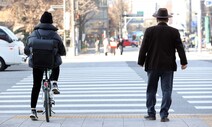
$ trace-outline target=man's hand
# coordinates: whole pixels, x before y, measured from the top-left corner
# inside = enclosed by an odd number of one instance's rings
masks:
[[[181,69],[183,70],[187,68],[187,64],[185,65],[181,65]]]

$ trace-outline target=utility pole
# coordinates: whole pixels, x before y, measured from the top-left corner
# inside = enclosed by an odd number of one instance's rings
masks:
[[[70,8],[71,12],[71,20],[70,24],[71,22],[70,33],[70,38],[72,46],[71,53],[71,55],[76,56],[76,51],[75,36],[75,28],[74,13],[74,9],[75,11],[74,6],[74,0],[70,0],[71,10]]]
[[[65,25],[66,27],[65,23],[66,25],[66,14],[65,16],[66,12],[66,0],[63,0],[63,22],[64,20],[63,24],[64,22],[63,28],[64,26],[63,31],[63,37],[64,35],[63,42],[66,47],[66,30]]]
[[[203,0],[199,0],[198,13],[197,12],[198,20],[197,24],[198,28],[197,27],[198,35],[198,52],[201,52],[202,50],[202,20],[201,22],[202,14],[202,9],[201,11],[202,2],[201,1]]]
[[[192,2],[193,1],[189,0],[189,23],[188,30],[190,35],[192,31],[191,32],[192,25],[191,27],[192,17]]]
[[[120,24],[119,33],[119,37],[122,37],[123,35],[123,27],[122,29],[123,26],[123,22],[122,24],[123,16],[122,18],[123,12],[123,0],[120,1],[121,6],[120,15]]]

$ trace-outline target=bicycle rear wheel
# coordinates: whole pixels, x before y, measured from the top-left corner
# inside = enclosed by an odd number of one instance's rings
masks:
[[[45,89],[44,92],[45,98],[44,103],[45,111],[46,121],[49,122],[50,115],[51,113],[50,104],[49,93],[47,89]]]

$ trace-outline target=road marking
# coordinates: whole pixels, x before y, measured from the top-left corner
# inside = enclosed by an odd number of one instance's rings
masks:
[[[129,90],[127,89],[132,90],[132,89],[135,90],[137,89],[144,90],[146,89],[146,87],[102,87],[94,88],[96,87],[92,88],[58,88],[62,91],[66,91],[75,90]],[[30,87],[29,89],[7,89],[7,91],[31,91]]]
[[[174,81],[180,81],[178,80],[182,81],[180,80],[189,81],[212,81],[212,79],[206,78],[185,78],[187,79],[183,78],[184,79],[176,78],[178,79],[174,78]]]
[[[62,94],[53,96],[56,103],[53,110],[57,113],[121,113],[147,113],[146,104],[146,83],[134,70],[129,68],[126,63],[124,67],[128,69],[122,69],[122,67],[110,67],[112,68],[104,67],[98,68],[86,67],[74,69],[70,68],[61,69],[61,73],[59,81],[59,88]],[[30,102],[32,86],[32,74],[19,82],[14,86],[6,91],[1,93],[0,99],[1,107],[0,113],[5,111],[3,110],[9,107],[11,109],[6,111],[6,113],[30,113]],[[42,99],[42,95],[40,93],[37,108],[43,108]],[[156,109],[159,113],[160,110],[161,98],[160,96],[157,99]],[[174,111],[172,108],[170,111]]]
[[[67,114],[74,113],[145,113],[148,111],[145,109],[133,109],[129,108],[131,109],[109,109],[93,110],[86,110],[82,109],[78,110],[53,110],[54,112],[58,114],[61,113],[65,114],[69,113]],[[4,111],[6,110],[1,110],[0,113],[16,113],[20,114],[25,113],[30,113],[30,110],[26,111],[28,110],[18,110],[10,111],[12,110]],[[170,109],[169,112],[174,112],[174,110]],[[161,109],[156,109],[157,112],[161,111],[159,110]]]
[[[201,99],[208,98],[212,98],[212,96],[207,96],[201,95],[203,96],[181,96],[184,98],[189,99],[194,98],[199,99],[197,98]]]
[[[195,108],[200,109],[212,109],[212,106],[195,106]]]
[[[211,77],[212,73],[212,68],[210,67],[192,67],[187,69],[185,70],[187,71],[181,71],[181,70],[177,72],[174,78],[174,86],[173,90],[174,90],[179,94],[185,99],[186,99],[188,103],[192,104],[197,109],[205,110],[206,111],[211,109],[210,105],[208,108],[207,104],[211,104],[212,102],[211,100],[212,96],[212,81]]]
[[[204,84],[208,83],[211,84],[212,82],[212,81],[188,81],[184,82],[186,81],[178,82],[174,81],[173,84]]]
[[[188,87],[190,88],[174,88],[174,90],[184,91],[187,90],[185,91],[191,90],[189,91],[196,90],[212,90],[212,88],[192,88]]]
[[[66,87],[66,88],[73,87],[98,87],[109,86],[107,87],[112,86],[120,86],[125,87],[128,86],[126,87],[131,86],[145,86],[145,87],[148,85],[144,84],[94,84],[82,85],[78,84],[80,85],[71,85],[73,84],[67,85],[60,85],[63,83],[58,82],[59,85],[57,85],[61,88]],[[32,85],[28,85],[27,86],[25,85],[21,85],[23,86],[15,85],[17,86],[12,86],[12,88],[29,88],[30,87],[31,89]]]
[[[144,107],[146,106],[145,103],[141,104],[126,104],[120,103],[118,104],[59,104],[55,105],[56,108],[83,108],[87,107],[89,108],[96,107],[94,108],[98,107],[102,107],[100,108],[104,107],[108,108],[113,107],[111,108],[116,107],[123,107],[121,108],[128,107]],[[0,105],[0,108],[27,108],[30,106],[26,104],[24,105],[18,105],[14,106],[12,103],[12,105],[6,104],[8,105]],[[42,108],[43,106],[42,104],[38,104],[37,107],[38,108]],[[160,108],[161,105],[159,104],[155,104],[157,105],[155,106]],[[52,107],[54,108],[54,106]]]
[[[59,98],[55,99],[56,103],[63,102],[134,102],[145,103],[146,99],[144,98],[138,99],[130,98],[126,98],[122,99],[124,98],[116,99],[113,98],[107,99],[104,98],[100,99],[91,98],[87,99],[72,99],[74,98],[66,99],[62,99]],[[21,99],[21,100],[16,99],[4,100],[0,100],[0,103],[19,103],[26,102],[30,102],[30,98],[28,99],[23,99],[25,100]],[[157,102],[161,102],[162,100],[163,99],[159,98],[158,97]],[[41,96],[38,100],[38,102],[42,102]]]
[[[147,95],[145,94],[88,94],[78,95],[74,94],[76,95],[54,95],[55,98],[68,98],[66,97],[70,98],[83,97],[99,97],[97,98],[104,97],[144,97]],[[28,98],[32,96],[30,95],[4,95],[0,96],[0,98]]]
[[[146,90],[124,90],[120,91],[116,90],[110,91],[111,90],[104,91],[106,90],[100,90],[96,91],[60,91],[62,95],[63,94],[81,94],[88,93],[86,94],[90,93],[94,94],[97,93],[95,94],[100,93],[98,94],[105,93],[103,94],[109,93],[107,94],[114,93],[127,93],[125,94],[130,93],[146,93]],[[31,94],[31,91],[20,91],[22,92],[14,91],[8,91],[6,92],[2,92],[0,93],[1,95],[5,95],[16,94],[16,95],[21,94]]]
[[[59,81],[61,85],[62,84],[84,84],[82,83],[87,84],[95,84],[110,83],[110,84],[117,83],[144,83],[144,81],[135,80],[134,82],[134,80],[130,81],[129,80],[125,80],[111,81],[112,80],[104,81],[82,81],[76,80],[78,81],[68,81],[70,82],[66,81]],[[27,84],[32,84],[32,82],[17,82],[19,83],[15,83],[18,84],[22,85]]]
[[[176,92],[179,94],[212,94],[212,91],[186,91],[184,92]]]
[[[199,100],[197,101],[187,101],[190,103],[198,103],[205,104],[203,103],[207,104],[208,102],[208,104],[211,103],[212,103],[212,101],[209,101]]]
[[[184,84],[180,85],[174,85],[174,87],[212,87],[212,85],[210,84],[200,84],[202,85],[198,84],[191,84],[193,85],[189,84]]]

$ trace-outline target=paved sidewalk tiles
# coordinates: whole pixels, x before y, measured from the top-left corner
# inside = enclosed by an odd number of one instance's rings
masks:
[[[28,115],[12,115],[0,114],[0,127],[212,127],[212,114],[210,115],[171,115],[169,116],[170,120],[169,122],[160,122],[160,118],[161,117],[157,116],[157,120],[153,121],[148,121],[143,118],[143,115],[130,115],[132,114],[120,115],[115,114],[107,115],[97,115],[99,114],[89,115],[91,114],[86,115],[74,114],[76,115],[62,114],[55,114],[50,118],[50,122],[48,124],[45,120],[45,116],[40,114],[39,115],[39,120],[37,121],[32,121],[29,117]]]

